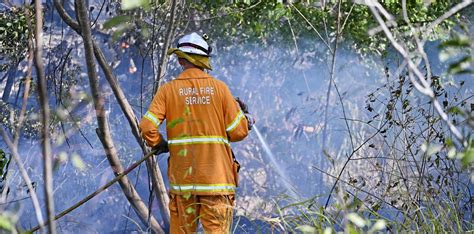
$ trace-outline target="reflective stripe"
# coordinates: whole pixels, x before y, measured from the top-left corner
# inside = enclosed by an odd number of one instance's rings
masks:
[[[170,184],[170,190],[173,191],[180,191],[184,192],[189,191],[213,192],[222,191],[235,191],[236,186],[232,184],[210,184],[206,185],[192,184],[182,185]]]
[[[239,111],[239,113],[235,119],[233,120],[231,124],[227,126],[226,131],[229,132],[233,131],[238,125],[243,118],[245,117],[243,113],[241,112],[243,111]]]
[[[149,120],[154,123],[157,128],[158,128],[160,124],[160,120],[152,113],[148,111],[147,111],[145,115],[144,114],[144,118],[148,119]]]
[[[229,144],[229,142],[227,138],[220,136],[191,136],[193,137],[188,137],[169,139],[167,144],[171,145],[175,145],[194,144],[206,144],[210,143],[225,144]]]

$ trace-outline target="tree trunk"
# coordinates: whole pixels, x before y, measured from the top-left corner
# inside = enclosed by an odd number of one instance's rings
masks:
[[[94,44],[94,51],[97,59],[104,73],[107,80],[108,81],[119,104],[129,123],[131,130],[137,141],[141,147],[144,154],[148,154],[150,151],[141,137],[137,119],[126,97],[113,73],[111,67],[107,63],[103,54],[99,48]],[[169,222],[170,216],[168,208],[169,199],[160,169],[153,158],[148,158],[146,162],[147,169],[151,174],[152,184],[158,200],[158,203],[165,227],[169,226]]]
[[[144,154],[148,154],[150,151],[141,137],[137,119],[131,107],[110,66],[107,62],[103,53],[99,47],[93,42],[92,42],[94,49],[94,54],[103,71],[106,78],[121,108],[129,123],[131,130],[137,141],[141,147]],[[151,175],[152,184],[156,193],[161,215],[163,219],[165,228],[169,226],[169,216],[170,218],[168,207],[169,199],[160,169],[153,158],[148,158],[146,162],[147,169]],[[81,30],[78,23],[68,15],[62,6],[59,0],[54,0],[55,7],[62,18],[71,28],[81,35]]]
[[[98,127],[97,132],[102,143],[108,160],[113,170],[116,175],[123,172],[123,168],[121,164],[111,136],[109,126],[104,107],[104,98],[101,94],[99,87],[98,77],[94,60],[94,49],[87,9],[84,0],[76,0],[76,12],[80,25],[80,31],[84,41],[85,54],[88,74],[94,105],[96,112]],[[150,212],[145,204],[129,181],[127,176],[118,181],[125,195],[136,212],[144,224],[149,223],[153,231],[156,232],[163,233],[163,230],[154,217],[149,218]]]
[[[42,130],[41,128],[42,140],[43,166],[44,174],[44,185],[46,205],[47,219],[50,224],[48,230],[50,234],[56,234],[56,225],[54,219],[55,212],[54,209],[53,183],[52,166],[52,160],[50,138],[49,128],[50,116],[49,102],[47,90],[47,83],[44,71],[42,56],[42,48],[43,20],[42,1],[35,1],[35,18],[36,22],[35,29],[35,35],[36,45],[34,53],[34,62],[36,70],[38,90],[39,102],[41,109],[41,116]]]

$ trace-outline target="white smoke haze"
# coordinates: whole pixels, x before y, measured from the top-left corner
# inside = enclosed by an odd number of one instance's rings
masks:
[[[323,50],[323,45],[314,38],[300,38],[298,51],[291,44],[283,45],[277,42],[263,46],[256,43],[229,45],[218,48],[212,58],[213,70],[210,74],[226,83],[235,97],[240,97],[247,105],[257,121],[256,127],[267,145],[262,145],[255,128],[244,141],[231,145],[241,166],[240,183],[236,197],[236,217],[244,216],[250,219],[266,220],[277,216],[275,210],[277,205],[283,205],[316,197],[317,202],[323,206],[336,179],[313,168],[315,167],[336,177],[354,148],[361,145],[384,123],[374,115],[384,115],[384,98],[389,99],[389,86],[397,82],[397,76],[386,79],[385,66],[393,75],[400,61],[392,50],[389,57],[363,56],[352,51],[350,44],[344,44],[337,53],[334,81],[340,96],[332,86],[328,108],[327,136],[323,135],[326,97],[330,76],[331,56]],[[71,77],[78,76],[77,82],[61,92],[72,98],[67,100],[68,111],[63,110],[52,127],[54,131],[54,153],[57,164],[54,174],[56,213],[64,210],[114,177],[95,132],[96,124],[90,100],[81,40],[71,31],[66,32],[63,45],[53,43],[61,41],[57,31],[53,31],[51,39],[46,49],[64,51],[72,47],[66,70]],[[61,232],[128,232],[141,229],[139,220],[118,186],[114,185],[70,214],[59,220],[57,228]],[[142,116],[152,98],[154,71],[149,57],[144,61],[135,47],[119,48],[119,42],[109,42],[104,47],[106,58],[113,62],[114,71],[138,118]],[[380,136],[375,137],[372,143],[363,146],[354,154],[354,158],[369,158],[373,159],[350,161],[341,179],[382,196],[390,196],[379,184],[387,181],[387,173],[396,166],[393,161],[380,159],[396,153],[384,146],[397,132],[389,132],[386,139]],[[100,73],[103,93],[107,95],[106,106],[114,141],[123,165],[127,167],[140,158],[142,153],[107,83]],[[14,165],[10,168],[9,181],[12,192],[7,200],[9,208],[18,212],[19,220],[23,228],[28,229],[37,225],[29,199],[11,202],[16,199],[26,197],[24,185]],[[37,136],[20,140],[20,154],[36,187],[39,199],[43,200],[43,186],[40,143]],[[142,166],[128,175],[144,201],[148,201],[151,194],[146,167]],[[448,86],[444,87],[450,94],[461,97],[469,97],[474,91],[474,82],[471,77],[460,76],[455,79],[464,79],[466,84],[459,89]],[[435,43],[430,43],[428,53],[435,75],[442,75],[447,65],[439,61]],[[408,94],[413,106],[429,106],[428,100],[415,91]],[[165,80],[169,81],[180,72],[175,60],[171,58]],[[167,155],[158,156],[158,162],[166,181]],[[378,99],[372,107],[373,111],[366,110],[368,97],[375,92]],[[51,61],[47,68],[51,75],[50,82],[54,82],[53,69],[60,61]],[[50,101],[60,108],[58,95],[53,95]],[[374,203],[378,201],[361,192],[360,197]],[[152,207],[153,214],[158,215],[158,206],[155,200]],[[349,188],[346,184],[340,183],[339,192]],[[137,72],[130,72],[130,60],[136,68]],[[324,152],[322,146],[324,136],[327,146]],[[333,200],[344,203],[338,195]],[[409,185],[405,188],[394,187],[400,190],[413,187]],[[30,118],[36,117],[34,113],[29,113]],[[46,42],[51,35],[45,34]],[[5,149],[3,141],[0,146]]]
[[[314,170],[313,165],[335,176],[341,168],[343,160],[350,149],[350,143],[339,100],[335,92],[331,93],[329,106],[328,137],[327,155],[322,153],[322,130],[324,122],[324,108],[329,77],[328,67],[330,62],[327,55],[317,53],[308,48],[300,48],[301,55],[294,53],[292,49],[276,46],[261,48],[256,44],[236,46],[228,51],[216,54],[212,59],[214,69],[211,74],[227,83],[233,94],[246,102],[257,120],[257,126],[275,157],[275,161],[284,173],[278,172],[254,131],[242,142],[232,144],[236,155],[242,166],[240,176],[241,182],[237,195],[236,214],[256,218],[271,217],[278,197],[287,194],[294,201],[321,195],[323,203],[335,179]],[[58,211],[65,209],[112,178],[113,174],[104,156],[102,147],[95,134],[96,123],[90,115],[93,110],[90,103],[71,113],[77,120],[84,135],[92,143],[93,149],[71,124],[65,127],[73,132],[68,136],[68,145],[61,140],[54,150],[56,156],[66,153],[68,157],[60,164],[55,172],[55,200]],[[368,120],[368,112],[364,109],[367,96],[385,83],[382,63],[369,58],[365,60],[358,55],[343,49],[337,56],[335,82],[341,94],[348,119],[359,120]],[[116,231],[124,230],[126,222],[130,231],[136,227],[126,219],[138,220],[133,211],[129,211],[129,206],[117,184],[61,220],[58,227],[65,231],[87,230],[91,232]],[[140,157],[141,151],[135,142],[124,117],[105,82],[102,87],[108,98],[106,104],[113,136],[124,166],[129,165]],[[140,71],[134,74],[128,74],[125,52],[115,71],[138,116],[144,111],[140,106]],[[38,194],[42,197],[41,156],[37,141],[24,139],[21,144],[21,153],[35,182]],[[352,178],[365,178],[373,184],[381,177],[376,171],[369,172],[373,166],[362,160],[355,160],[347,169]],[[144,167],[130,174],[131,181],[137,181],[137,189],[145,200],[150,195],[147,177]],[[356,122],[350,122],[355,145],[359,145],[372,131],[369,126]],[[34,212],[29,201],[25,200],[17,203],[21,208],[21,222],[26,228],[36,226],[34,217],[26,214]],[[83,171],[74,166],[73,153],[79,155],[85,165]],[[168,80],[180,71],[172,59]],[[158,161],[166,178],[166,155],[161,155]],[[20,176],[13,176],[12,188],[21,188]],[[146,75],[144,90],[150,90],[153,76]],[[297,197],[288,193],[285,179],[293,186]],[[81,63],[82,55],[80,47],[74,50],[79,57],[73,58]],[[359,151],[361,155],[368,156],[376,154],[368,149]],[[88,88],[85,82],[76,90],[87,93]],[[145,110],[152,97],[145,94]],[[151,74],[150,66],[145,66],[145,74]],[[157,207],[155,202],[153,208],[155,215]],[[58,129],[55,136],[62,136]]]

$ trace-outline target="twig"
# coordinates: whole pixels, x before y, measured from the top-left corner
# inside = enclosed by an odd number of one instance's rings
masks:
[[[451,121],[448,116],[444,111],[438,100],[437,100],[431,87],[427,80],[425,80],[424,76],[415,64],[414,64],[406,50],[395,39],[393,35],[387,27],[385,23],[381,17],[378,11],[372,6],[373,0],[366,0],[367,5],[368,5],[375,17],[381,27],[394,48],[398,51],[407,62],[408,67],[410,72],[409,76],[410,80],[414,86],[418,91],[424,95],[429,97],[439,115],[447,124],[449,128],[456,138],[465,146],[467,146],[467,142],[461,133],[457,128]],[[413,77],[413,72],[416,77],[417,78]],[[466,1],[471,3],[472,1]]]
[[[298,45],[294,31],[289,18],[287,18],[287,21],[290,28],[295,46],[295,48],[297,56],[299,55],[299,50]],[[309,96],[311,93],[311,92],[307,79],[305,71],[303,69],[303,76],[307,90]]]
[[[344,28],[344,23],[341,27],[340,22],[340,17],[341,13],[340,11],[341,5],[341,1],[339,1],[338,8],[338,15],[336,31],[337,35],[336,36],[334,53],[332,68],[331,72],[332,80],[333,83],[340,102],[343,114],[344,119],[347,119],[347,115],[345,109],[342,96],[335,81],[334,77],[336,61],[336,56],[338,45],[339,38],[341,35]],[[353,150],[354,148],[354,144],[351,130],[348,121],[344,120],[349,136],[351,144],[351,149]],[[353,4],[347,17],[346,16],[346,20],[350,15],[354,6],[354,4]]]
[[[429,35],[428,33],[434,29],[437,25],[441,23],[445,20],[461,10],[472,4],[473,0],[465,0],[456,5],[439,17],[434,21],[428,25],[425,31],[427,36]]]
[[[60,78],[59,89],[59,93],[57,96],[57,103],[62,103],[63,84],[64,71],[66,66],[67,61],[69,61],[69,57],[71,53],[73,48],[71,48],[73,47],[69,48],[66,54],[66,55],[63,60],[62,65],[60,72]]]
[[[411,32],[414,38],[417,45],[418,52],[419,52],[425,64],[427,77],[429,83],[431,83],[431,76],[432,78],[431,70],[431,66],[427,55],[424,50],[424,41],[420,41],[418,37],[418,34],[410,21],[407,10],[406,1],[407,0],[402,0],[402,8],[403,16],[404,20],[410,29]]]
[[[36,69],[38,90],[39,99],[41,109],[42,135],[43,170],[44,176],[44,184],[47,216],[47,218],[50,223],[48,227],[49,233],[54,234],[56,233],[56,225],[53,218],[54,214],[53,184],[52,171],[52,160],[50,138],[49,127],[50,113],[47,89],[47,84],[44,71],[42,56],[43,43],[42,42],[43,18],[42,1],[35,1],[35,35],[36,43],[34,61]]]
[[[73,125],[78,131],[80,134],[92,149],[94,148],[92,144],[89,140],[85,135],[81,128],[80,128],[79,124],[77,124],[75,119],[72,115],[70,110],[68,110],[68,109],[61,100],[60,105],[61,103],[61,105],[67,113],[68,117],[70,118]],[[67,137],[66,134],[65,137]]]
[[[17,148],[10,139],[9,137],[3,128],[4,127],[0,127],[0,134],[1,134],[4,141],[6,143],[10,150],[12,154],[13,158],[19,169],[22,177],[26,184],[31,195],[31,199],[35,210],[36,220],[37,218],[38,223],[42,224],[44,222],[41,208],[36,192],[33,187],[32,184],[31,180],[25,168],[17,150]],[[41,228],[45,225],[41,225],[39,227]]]
[[[328,176],[338,180],[344,183],[357,190],[365,193],[370,196],[375,198],[388,205],[398,211],[404,214],[409,217],[410,217],[410,215],[393,205],[386,201],[382,198],[370,192],[356,186],[352,185],[352,184],[333,175],[329,173],[314,166],[312,168]]]
[[[54,220],[57,220],[76,209],[96,196],[120,180],[125,176],[131,172],[142,163],[155,154],[159,155],[160,154],[164,152],[155,150],[149,153],[126,169],[121,173],[117,173],[118,175],[113,179],[108,182],[87,196],[68,208],[60,213],[54,217]],[[36,226],[30,230],[30,232],[34,232],[38,230],[40,226]],[[42,226],[50,224],[48,222],[44,223],[40,222]]]
[[[311,28],[315,31],[318,36],[326,46],[331,53],[332,53],[332,49],[330,45],[328,43],[322,36],[319,32],[307,18],[292,4],[290,2],[290,4],[299,14]]]
[[[345,162],[338,175],[335,182],[332,187],[325,204],[325,210],[329,204],[329,203],[332,193],[337,185],[337,184],[340,179],[342,175],[342,174],[350,161],[357,151],[358,151],[373,138],[378,135],[381,130],[385,125],[388,121],[385,121],[379,129],[373,134],[365,140],[365,141],[352,151],[352,152],[348,157]]]
[[[171,4],[170,15],[170,19],[167,31],[165,36],[165,40],[161,49],[161,54],[160,61],[158,69],[158,74],[156,78],[155,76],[155,82],[153,86],[153,95],[155,94],[158,89],[159,85],[159,82],[166,72],[167,60],[168,60],[167,51],[170,45],[170,43],[173,39],[173,37],[175,26],[175,16],[177,7],[176,6],[176,2],[179,0],[172,0]]]
[[[106,2],[107,2],[107,0],[103,0],[102,4],[98,13],[94,21],[91,25],[91,27],[94,27],[96,24],[101,14]]]
[[[28,196],[26,197],[16,199],[6,202],[1,202],[0,205],[4,205],[13,203],[18,202],[29,199],[30,198],[32,197]]]
[[[356,4],[355,2],[354,2],[351,7],[349,11],[347,16],[346,17],[341,27],[340,28],[341,33],[345,28],[345,26],[354,8]]]
[[[323,152],[326,148],[327,136],[328,110],[332,84],[335,84],[334,79],[335,73],[335,69],[337,54],[338,45],[340,34],[340,7],[341,2],[339,0],[338,4],[337,23],[334,46],[334,50],[331,50],[332,56],[330,75],[330,79],[328,85],[326,96],[326,100],[324,112],[324,120],[323,131],[322,138],[323,136],[322,144],[322,148]],[[338,91],[337,89],[337,91],[342,105],[343,111],[345,113],[345,111],[341,97]],[[352,138],[351,136],[351,140],[352,150],[354,146],[352,142]],[[348,126],[348,124],[346,120],[346,125]],[[348,129],[350,134],[350,130],[348,127]],[[346,118],[345,114],[344,115]]]

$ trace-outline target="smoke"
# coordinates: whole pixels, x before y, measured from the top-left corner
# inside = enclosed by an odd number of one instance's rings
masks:
[[[328,81],[329,56],[322,54],[311,48],[300,48],[301,54],[297,54],[290,48],[275,46],[260,47],[256,44],[228,45],[216,53],[212,59],[214,69],[210,74],[227,83],[235,97],[239,97],[247,103],[251,112],[255,116],[262,135],[275,155],[275,163],[287,173],[288,181],[303,198],[326,193],[328,188],[324,183],[322,175],[314,172],[310,166],[327,169],[330,164],[326,156],[321,154],[321,145],[325,98]],[[65,93],[70,95],[72,105],[56,123],[63,122],[63,128],[55,129],[54,154],[58,164],[54,174],[55,200],[58,213],[76,202],[112,178],[113,174],[107,162],[101,145],[95,134],[96,125],[91,104],[85,94],[89,93],[83,67],[78,67],[79,80]],[[240,186],[237,195],[237,215],[271,215],[272,199],[284,194],[291,195],[272,164],[265,155],[265,151],[255,134],[251,133],[247,139],[232,146],[242,166]],[[130,220],[138,220],[133,210],[129,211],[129,206],[118,185],[115,185],[59,221],[59,228],[64,231],[86,230],[91,232],[128,230],[138,229]],[[151,98],[153,75],[151,61],[141,59],[133,48],[129,50],[108,51],[111,57],[122,58],[114,70],[138,117],[145,111]],[[380,81],[372,69],[367,68],[356,55],[349,52],[340,52],[335,80],[347,109],[354,110],[363,105],[364,97]],[[102,80],[103,93],[107,96],[106,105],[115,144],[125,167],[141,157],[141,152],[130,131],[128,125],[107,84]],[[41,157],[38,139],[21,139],[21,154],[36,186],[41,200],[43,196]],[[330,120],[328,124],[329,149],[338,146],[345,147],[345,132],[339,102],[333,92],[330,97]],[[145,168],[142,168],[130,174],[130,179],[136,183],[137,189],[144,200],[148,200],[150,189]],[[26,228],[36,226],[36,220],[30,215],[33,209],[29,200],[14,203],[20,205],[20,222]],[[84,63],[80,46],[72,51],[71,66]],[[172,58],[166,79],[171,79],[180,72]],[[157,159],[166,179],[166,154]],[[130,58],[134,60],[139,70],[131,75],[128,71]],[[12,179],[14,187],[21,187],[21,179],[16,174]],[[56,103],[57,96],[52,95],[52,103]],[[151,208],[157,213],[156,201]],[[359,118],[359,111],[350,118]]]
[[[269,161],[266,151],[256,134],[252,133],[243,141],[232,145],[237,158],[242,166],[236,204],[237,214],[255,217],[272,216],[273,208],[280,200],[293,201],[323,195],[322,201],[326,198],[334,179],[314,170],[313,166],[335,175],[341,169],[339,162],[346,159],[350,151],[371,133],[371,128],[357,120],[369,120],[369,114],[365,109],[367,96],[386,82],[384,68],[386,64],[378,57],[364,56],[351,51],[350,45],[343,45],[338,52],[333,85],[337,85],[338,95],[334,86],[329,96],[328,111],[327,136],[323,136],[326,97],[330,76],[331,57],[318,42],[311,38],[302,39],[298,52],[291,46],[270,43],[264,46],[254,43],[235,45],[226,45],[218,49],[212,59],[214,70],[209,74],[227,83],[234,96],[239,97],[248,104],[250,111],[256,118],[260,133],[267,143],[275,158],[274,162]],[[64,155],[54,174],[55,198],[57,214],[111,179],[113,175],[95,132],[96,125],[91,104],[86,97],[77,97],[89,93],[87,83],[84,78],[85,66],[81,66],[79,80],[68,91],[75,104],[63,126],[69,134],[64,138],[62,128],[56,129],[54,153],[58,160]],[[129,206],[118,185],[115,185],[59,221],[58,228],[63,232],[120,232],[140,229],[130,220],[139,220]],[[137,116],[141,117],[152,98],[154,73],[152,61],[148,58],[143,60],[136,48],[112,49],[104,47],[108,58],[118,58],[114,64],[115,72]],[[130,131],[128,124],[105,81],[101,75],[103,93],[107,95],[106,106],[114,141],[125,168],[141,157],[141,151]],[[39,195],[43,198],[41,158],[38,139],[22,139],[20,152],[34,181]],[[146,170],[144,166],[129,175],[143,199],[147,201],[150,195],[150,188]],[[26,229],[36,225],[30,200],[12,203],[11,207],[19,205],[20,222]],[[73,49],[71,64],[84,64],[81,45]],[[175,60],[171,58],[166,80],[170,80],[180,72]],[[350,169],[354,176],[364,173],[367,165],[360,160]],[[157,159],[166,179],[167,155],[162,155]],[[12,177],[12,187],[21,187],[22,183],[17,174]],[[287,181],[297,191],[299,198],[288,192]],[[129,73],[130,61],[134,61],[137,72]],[[286,172],[287,182],[283,181],[277,167]],[[151,208],[158,215],[156,200]],[[429,57],[437,57],[437,51],[430,51]],[[323,152],[322,143],[326,137],[327,147]],[[396,66],[396,62],[387,65],[391,70]],[[53,103],[57,101],[53,96]]]

